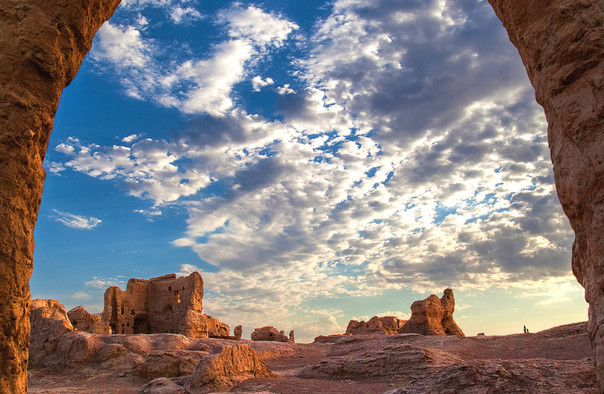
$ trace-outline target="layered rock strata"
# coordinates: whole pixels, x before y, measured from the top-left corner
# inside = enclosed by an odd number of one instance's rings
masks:
[[[465,336],[463,332],[458,326],[453,319],[453,314],[455,306],[455,301],[453,291],[448,288],[440,299],[435,295],[430,295],[426,300],[416,301],[411,305],[412,317],[399,329],[398,333],[415,333],[425,335],[437,335],[441,336],[446,335]]]
[[[37,218],[45,175],[42,164],[62,90],[71,82],[91,47],[94,34],[116,9],[121,0],[0,0],[0,268],[0,359],[0,393],[21,393],[27,391],[27,368],[30,325],[29,315],[30,301],[29,280],[31,276],[34,247],[34,228]]]
[[[595,348],[596,369],[599,380],[600,392],[604,392],[604,113],[604,3],[600,0],[489,0],[497,15],[502,21],[512,42],[517,48],[536,93],[537,102],[543,106],[548,122],[548,137],[558,197],[575,233],[575,239],[572,250],[572,271],[585,289],[585,297],[589,305],[589,333]]]

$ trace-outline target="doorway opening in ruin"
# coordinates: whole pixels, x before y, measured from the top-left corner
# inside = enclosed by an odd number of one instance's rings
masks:
[[[140,315],[135,317],[133,326],[134,334],[149,334],[150,332],[150,325],[149,321],[148,316],[144,315]]]

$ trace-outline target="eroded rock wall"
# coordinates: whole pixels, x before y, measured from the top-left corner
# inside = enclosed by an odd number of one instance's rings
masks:
[[[34,229],[40,205],[45,174],[42,165],[62,89],[71,82],[91,47],[94,34],[113,13],[121,0],[0,0],[0,267],[0,379],[0,393],[21,393],[27,390],[26,370],[30,328],[29,315],[30,301],[29,280],[31,276],[34,247]]]
[[[502,21],[513,44],[517,47],[536,93],[536,99],[544,108],[548,123],[548,137],[559,199],[575,233],[572,256],[572,271],[585,289],[585,297],[590,306],[588,331],[595,347],[595,356],[600,392],[604,392],[604,285],[604,93],[604,0],[489,0],[497,15]]]

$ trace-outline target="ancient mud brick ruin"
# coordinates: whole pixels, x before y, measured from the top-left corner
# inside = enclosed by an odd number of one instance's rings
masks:
[[[104,298],[104,310],[102,316],[102,322],[108,322],[112,333],[120,334],[178,333],[190,337],[202,338],[212,336],[228,336],[230,330],[228,326],[209,316],[202,314],[203,280],[199,273],[195,272],[186,277],[178,277],[174,273],[151,279],[129,279],[126,291],[122,291],[117,287],[111,287],[106,290]]]

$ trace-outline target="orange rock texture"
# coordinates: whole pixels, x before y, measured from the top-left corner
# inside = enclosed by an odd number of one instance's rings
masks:
[[[91,47],[94,34],[116,9],[121,0],[0,0],[0,268],[0,369],[0,393],[21,393],[27,391],[26,371],[30,329],[29,314],[30,301],[29,280],[31,276],[34,247],[34,229],[41,200],[45,172],[42,167],[54,118],[62,90],[71,82]]]
[[[364,321],[350,320],[346,330],[346,335],[380,334],[384,334],[391,335],[395,334],[402,328],[406,321],[398,319],[394,316],[387,316],[381,317],[375,316],[366,322]]]
[[[438,335],[442,336],[446,335],[465,336],[462,331],[455,322],[452,315],[455,307],[455,301],[452,289],[449,288],[444,290],[443,297],[439,298],[435,295],[430,295],[426,300],[416,301],[411,305],[412,317],[400,328],[399,333],[415,333],[425,335]]]
[[[122,291],[117,287],[110,287],[105,291],[104,308],[101,321],[109,324],[111,333],[120,334],[178,333],[194,338],[221,337],[230,336],[230,327],[217,319],[202,313],[203,294],[203,279],[199,273],[195,272],[186,277],[178,277],[174,273],[155,278],[147,279],[132,278],[128,282],[126,291]]]
[[[586,299],[589,304],[589,333],[595,348],[595,357],[600,392],[604,392],[604,296],[604,41],[604,3],[600,0],[489,0],[508,32],[509,38],[518,49],[536,93],[536,99],[544,108],[548,123],[548,137],[559,199],[575,233],[572,256],[572,269],[579,282],[584,286]]]

